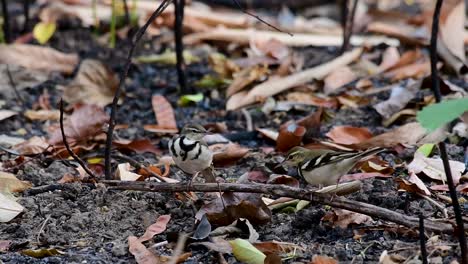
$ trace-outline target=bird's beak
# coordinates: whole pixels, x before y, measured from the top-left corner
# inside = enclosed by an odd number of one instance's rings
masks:
[[[278,168],[283,166],[287,164],[286,159],[284,159],[284,160],[273,168],[277,169],[278,169]]]

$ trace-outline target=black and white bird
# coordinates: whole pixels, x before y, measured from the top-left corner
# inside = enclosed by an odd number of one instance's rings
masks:
[[[201,171],[207,182],[210,182],[214,179],[209,179],[205,172],[212,167],[213,153],[208,147],[207,143],[202,139],[208,132],[203,126],[196,124],[188,124],[182,128],[180,135],[172,139],[169,143],[169,151],[175,163],[180,169],[195,178]]]

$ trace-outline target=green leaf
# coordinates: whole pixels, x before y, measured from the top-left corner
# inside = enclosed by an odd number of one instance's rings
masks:
[[[266,257],[266,255],[264,254],[256,248],[249,242],[246,240],[240,239],[236,239],[229,242],[232,248],[233,254],[238,261],[248,264],[264,264],[264,261]]]
[[[468,98],[461,99],[450,100],[428,106],[418,112],[417,117],[418,122],[425,128],[430,131],[433,131],[445,124],[453,120],[458,117],[466,111],[468,111]]]
[[[169,52],[167,51],[161,54],[142,56],[136,58],[136,61],[140,63],[155,63],[169,65],[175,65],[177,61],[175,52]],[[200,58],[194,55],[188,51],[184,51],[183,54],[184,60],[186,64],[191,64],[191,63],[200,61]]]
[[[424,156],[429,157],[435,145],[436,144],[425,144],[421,146],[416,150],[420,152],[424,155]]]
[[[182,106],[186,106],[193,102],[193,103],[197,103],[203,100],[204,97],[202,93],[196,93],[198,94],[193,94],[185,95],[181,96],[178,102],[178,104]]]
[[[44,44],[52,37],[56,30],[56,25],[55,23],[51,23],[39,22],[40,23],[36,24],[33,30],[33,35],[36,40],[41,44]]]
[[[231,80],[223,78],[221,78],[217,76],[209,75],[204,75],[202,79],[196,82],[195,85],[196,86],[200,88],[213,88],[231,84]]]

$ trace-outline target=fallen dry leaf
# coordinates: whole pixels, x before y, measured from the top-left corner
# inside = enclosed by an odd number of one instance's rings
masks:
[[[382,56],[382,62],[380,63],[378,72],[383,72],[389,69],[397,64],[400,60],[400,55],[397,48],[395,47],[388,47],[384,52]]]
[[[0,63],[5,64],[12,64],[35,70],[52,71],[58,71],[67,74],[71,74],[79,62],[79,58],[77,54],[66,54],[58,51],[52,48],[26,44],[11,44],[9,45],[0,45]]]
[[[64,91],[63,95],[63,99],[67,102],[72,104],[77,103],[81,103],[94,104],[103,107],[109,104],[113,101],[114,93],[118,85],[119,81],[116,74],[113,71],[100,61],[91,59],[84,59],[81,63],[79,70],[72,82],[65,86],[59,87]]]
[[[404,190],[410,193],[416,193],[423,194],[430,197],[431,193],[430,192],[421,180],[414,173],[410,172],[410,177],[408,180],[404,179],[396,179],[395,181],[398,183],[399,189]]]
[[[399,84],[394,87],[391,92],[390,98],[377,104],[373,106],[376,111],[382,116],[386,119],[390,118],[390,117],[404,108],[416,95],[420,88],[422,84],[422,80],[415,81],[410,79],[404,86]]]
[[[430,63],[428,59],[424,59],[413,63],[411,64],[396,68],[385,73],[384,76],[387,78],[391,78],[393,82],[394,81],[397,81],[410,78],[416,79],[420,79],[424,77],[429,75],[430,71]]]
[[[133,151],[137,153],[146,153],[161,154],[161,150],[155,147],[149,139],[141,139],[129,140],[119,139],[121,140],[116,140],[111,143],[118,149],[121,150]]]
[[[0,110],[0,121],[8,118],[18,114],[16,111],[8,110],[2,110],[4,109]]]
[[[358,76],[352,71],[350,67],[346,66],[344,66],[333,70],[324,80],[324,93],[328,95],[332,93],[343,86],[357,79]]]
[[[216,167],[220,167],[235,164],[239,160],[243,158],[249,151],[249,149],[241,146],[239,144],[231,143],[225,144],[219,143],[221,144],[215,144],[209,146],[213,153],[213,163]]]
[[[267,255],[272,254],[277,254],[279,255],[292,253],[297,252],[297,250],[305,251],[305,249],[298,245],[293,243],[283,242],[273,240],[273,241],[258,242],[253,244],[257,249],[261,251],[265,254]]]
[[[139,264],[156,264],[161,263],[158,257],[156,256],[141,243],[137,237],[133,236],[129,236],[128,238],[129,252],[135,257],[135,261]]]
[[[143,176],[135,173],[131,172],[131,167],[129,163],[120,163],[122,164],[118,164],[117,168],[116,175],[121,181],[135,181],[139,180],[143,178]]]
[[[23,192],[23,191],[32,187],[31,183],[27,181],[22,181],[17,179],[15,175],[6,172],[0,171],[0,192],[6,193],[17,192]]]
[[[44,152],[50,145],[49,144],[44,137],[42,137],[34,136],[26,141],[13,146],[14,151],[15,150],[22,155],[31,155],[40,154]]]
[[[32,120],[46,121],[48,120],[55,121],[59,120],[60,116],[60,111],[58,110],[27,110],[24,112],[24,116],[29,119]]]
[[[228,87],[226,92],[226,96],[229,97],[240,91],[249,85],[256,81],[260,81],[266,77],[269,71],[268,66],[264,64],[260,65],[255,65],[244,69],[234,74],[234,78],[232,83]]]
[[[311,262],[308,263],[311,264],[338,264],[338,261],[335,259],[331,257],[318,255],[314,255]]]
[[[168,222],[172,219],[170,215],[162,215],[157,218],[157,219],[155,223],[149,226],[148,227],[143,235],[143,236],[137,239],[141,242],[144,242],[154,238],[152,237],[163,232],[166,230]]]
[[[304,126],[299,125],[293,121],[282,125],[280,129],[278,137],[276,141],[276,149],[281,152],[286,152],[290,149],[296,146],[299,146],[307,130]]]
[[[24,207],[15,201],[10,197],[5,195],[0,192],[0,223],[4,223],[8,222],[13,219],[24,210]]]
[[[466,60],[464,40],[461,36],[463,36],[465,32],[465,22],[466,18],[465,7],[465,1],[461,0],[457,0],[446,4],[440,19],[440,33],[441,39],[445,45],[446,45],[450,52],[463,62],[467,61]]]
[[[278,60],[282,60],[286,58],[289,54],[290,52],[288,47],[282,42],[276,39],[269,39],[265,41],[265,40],[258,39],[250,42],[250,48],[255,52],[257,56],[269,56],[273,58]]]
[[[240,193],[224,192],[221,199],[220,197],[204,205],[197,214],[198,215],[205,213],[209,221],[213,225],[228,225],[238,219],[243,218],[248,219],[252,224],[256,225],[265,224],[271,220],[271,212],[264,203],[259,194],[247,193]]]
[[[314,79],[322,79],[335,69],[339,67],[347,65],[356,60],[362,53],[362,48],[356,48],[331,61],[325,63],[316,67],[295,73],[286,77],[280,78],[271,77],[268,81],[256,86],[246,94],[235,98],[234,95],[226,102],[226,110],[234,110],[262,100],[291,88],[308,82]]]
[[[359,224],[368,223],[372,221],[372,218],[366,215],[342,209],[334,209],[333,212],[330,212],[324,216],[322,220],[324,221],[328,221],[332,222],[334,226],[337,226],[343,229],[346,229],[349,225],[354,224]]]
[[[75,105],[73,113],[64,121],[64,129],[67,139],[70,144],[75,144],[78,142],[88,140],[93,137],[102,132],[102,126],[109,121],[109,117],[101,107],[94,105],[84,104],[86,105]],[[53,145],[62,144],[62,135],[59,127],[55,127],[49,132],[50,134],[49,143]]]
[[[174,111],[171,105],[164,96],[160,95],[154,95],[152,98],[152,103],[153,109],[157,123],[157,125],[144,125],[144,129],[151,132],[162,133],[177,133],[178,131]]]
[[[418,151],[416,151],[413,160],[407,167],[409,171],[416,174],[421,172],[432,179],[445,182],[446,178],[442,160],[441,158],[428,158]],[[450,165],[454,184],[457,185],[463,172],[465,168],[465,164],[461,162],[451,160],[449,161]]]
[[[372,133],[366,128],[353,127],[349,126],[335,126],[325,135],[336,143],[346,145],[357,144],[367,140],[373,137]]]

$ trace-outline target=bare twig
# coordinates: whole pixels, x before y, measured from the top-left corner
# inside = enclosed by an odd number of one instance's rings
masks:
[[[460,207],[452,175],[447,152],[445,142],[440,142],[438,145],[440,152],[441,159],[442,159],[449,189],[450,196],[452,200],[457,228],[455,229],[455,233],[458,237],[461,250],[461,263],[468,264],[468,260],[467,243],[464,230],[464,226]],[[440,13],[443,2],[443,0],[437,0],[434,12],[432,26],[430,45],[431,82],[433,92],[437,103],[441,102],[442,98],[440,90],[440,86],[437,65],[437,45],[439,22]]]
[[[123,0],[124,9],[125,23],[126,25],[130,25],[130,16],[127,0]]]
[[[173,252],[173,254],[170,260],[169,264],[176,264],[178,261],[179,256],[181,255],[185,247],[188,236],[188,235],[184,233],[180,233],[178,239],[176,246]]]
[[[46,224],[50,218],[51,216],[52,215],[48,215],[41,226],[41,227],[37,235],[36,240],[39,245],[40,243],[40,236],[44,229]]]
[[[355,15],[357,7],[359,0],[355,0],[353,1],[353,5],[351,9],[351,11],[348,15],[347,8],[348,10],[347,4],[348,0],[344,1],[346,6],[343,7],[343,11],[342,11],[345,17],[343,29],[343,43],[341,49],[341,54],[347,51],[349,47],[351,37],[353,32]]]
[[[63,120],[64,107],[63,106],[63,101],[61,98],[60,103],[60,128],[62,136],[63,143],[65,146],[70,156],[72,156],[75,161],[79,163],[88,175],[93,179],[97,179],[93,172],[89,169],[83,160],[74,153],[70,147],[69,143],[68,143],[64,129]]]
[[[127,58],[125,65],[120,74],[119,84],[115,92],[112,104],[108,130],[107,132],[105,154],[105,178],[109,180],[112,178],[111,165],[111,153],[113,133],[115,122],[118,101],[121,95],[122,90],[130,67],[131,61],[136,45],[139,41],[145,32],[148,27],[162,12],[173,0],[164,0],[159,6],[153,13],[147,21],[138,31],[134,36]]]
[[[23,29],[23,33],[26,33],[28,30],[30,18],[30,0],[23,0],[23,8],[24,20]]]
[[[254,193],[261,193],[310,201],[316,204],[324,204],[364,214],[399,224],[414,229],[419,228],[419,219],[384,208],[370,204],[354,201],[341,197],[334,197],[332,200],[330,195],[322,194],[308,190],[299,188],[295,188],[283,185],[263,184],[252,183],[246,184],[219,183],[193,183],[189,186],[185,183],[166,183],[144,182],[103,181],[102,183],[107,184],[109,189],[120,190],[131,190],[151,192],[182,192],[186,191],[203,192],[215,192],[224,191]],[[454,232],[452,224],[448,223],[426,220],[426,230],[431,232],[452,234]]]
[[[11,41],[11,33],[9,19],[8,9],[7,0],[1,0],[2,13],[3,17],[3,28],[4,38],[6,43],[10,43]]]
[[[342,38],[343,40],[340,52],[340,54],[343,54],[345,52],[346,48],[344,48],[348,45],[346,42],[347,32],[346,32],[348,16],[348,0],[341,0],[340,3],[340,7],[341,15],[340,19],[341,19],[342,34]]]
[[[249,132],[253,131],[253,122],[252,117],[247,109],[243,108],[242,109],[241,111],[244,116],[246,123],[246,127]]]
[[[279,32],[285,33],[291,35],[289,36],[293,36],[293,34],[292,33],[283,31],[277,27],[269,23],[257,15],[251,13],[244,8],[242,6],[239,2],[238,0],[232,0],[239,9],[244,13],[252,17],[253,17],[262,23],[263,23],[269,27],[270,27]]]
[[[175,0],[174,3],[175,20],[174,25],[175,49],[176,55],[176,67],[179,85],[180,90],[183,94],[188,92],[187,80],[185,72],[186,66],[183,55],[184,46],[183,45],[183,26],[184,12],[185,0]]]
[[[427,257],[428,257],[427,253],[426,244],[424,222],[424,217],[422,213],[419,216],[419,236],[420,244],[421,256],[423,264],[427,264],[428,262]]]
[[[23,109],[25,109],[25,102],[19,92],[17,88],[16,84],[13,79],[10,69],[8,64],[6,64],[6,71],[9,81],[10,85],[14,92],[16,96],[18,101],[20,102]]]

